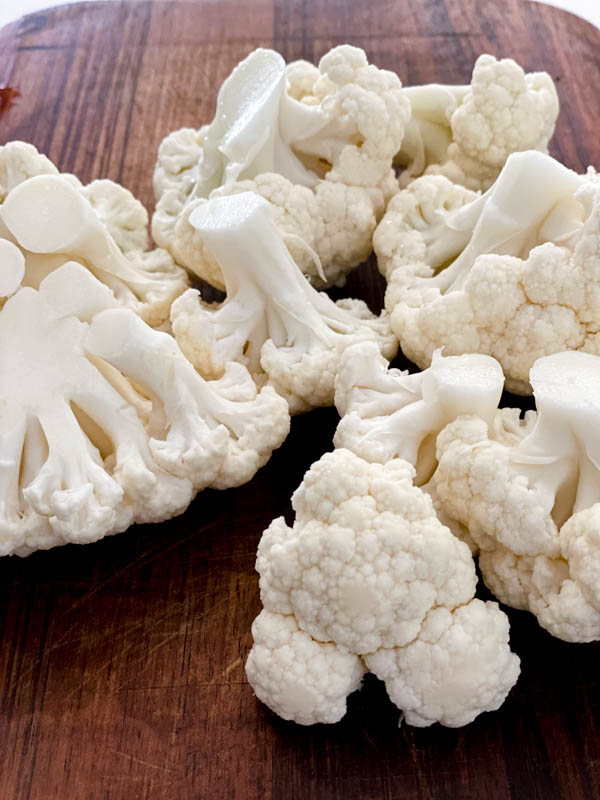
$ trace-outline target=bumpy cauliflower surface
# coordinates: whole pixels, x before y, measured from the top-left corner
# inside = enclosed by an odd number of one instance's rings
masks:
[[[186,360],[171,337],[152,329],[130,310],[120,307],[109,290],[78,263],[68,262],[43,279],[38,290],[18,285],[25,268],[23,254],[9,241],[0,240],[0,289],[7,294],[0,311],[0,385],[13,388],[3,393],[0,409],[0,553],[22,555],[68,542],[86,543],[127,528],[132,522],[161,521],[184,511],[196,491],[207,486],[222,488],[247,481],[288,433],[289,417],[285,401],[268,388],[257,394],[255,384],[241,365],[232,365],[220,382],[206,383]]]
[[[530,373],[538,411],[519,421],[517,409],[497,421],[492,428],[476,417],[464,416],[447,427],[438,438],[439,465],[433,480],[443,509],[466,525],[480,548],[479,564],[486,584],[503,603],[532,611],[542,626],[554,635],[568,641],[587,641],[600,638],[600,544],[599,529],[600,482],[596,418],[600,408],[600,357],[569,351],[538,360]]]
[[[291,501],[297,516],[291,529],[282,518],[274,520],[261,539],[256,561],[264,610],[256,625],[257,640],[246,665],[248,678],[266,704],[305,724],[339,719],[345,713],[344,690],[351,691],[360,683],[361,670],[356,656],[385,681],[392,699],[402,696],[400,682],[415,686],[407,705],[410,723],[425,725],[437,721],[457,726],[500,704],[517,678],[520,664],[508,647],[508,625],[496,605],[473,600],[476,576],[469,549],[438,521],[430,498],[412,483],[414,468],[398,458],[384,464],[370,464],[344,448],[323,456],[307,473]],[[471,670],[457,680],[455,671],[463,665],[466,652],[456,645],[461,636],[450,629],[468,628],[471,616],[472,623],[468,651],[473,660]],[[412,674],[412,666],[418,662],[417,641],[430,648],[429,685],[424,685],[423,673]],[[317,678],[306,662],[310,641],[323,664],[331,658],[331,672]],[[290,676],[290,701],[285,702],[286,685],[281,686],[282,662]],[[316,698],[329,694],[321,712]],[[296,635],[293,647],[287,643]]]
[[[196,290],[189,290],[174,302],[171,311],[172,331],[185,354],[201,373],[209,377],[219,376],[229,361],[243,362],[260,386],[267,382],[289,401],[291,413],[299,413],[315,407],[333,404],[334,382],[340,358],[346,348],[359,341],[374,341],[385,356],[392,357],[398,348],[385,313],[375,317],[361,300],[346,300],[335,303],[325,294],[312,288],[293,260],[272,217],[271,207],[264,199],[252,192],[223,197],[214,197],[194,212],[191,219],[206,248],[218,264],[226,280],[227,295],[222,304],[204,304]]]
[[[45,276],[62,264],[72,259],[86,267],[113,290],[119,302],[131,308],[151,325],[158,326],[168,318],[170,303],[189,285],[185,271],[176,266],[166,249],[149,249],[147,229],[148,215],[144,207],[127,189],[109,180],[96,180],[84,187],[74,175],[60,174],[55,166],[31,145],[16,141],[0,147],[0,234],[22,248],[26,259],[24,284],[37,288]]]
[[[391,161],[399,148],[410,112],[397,75],[368,64],[364,51],[346,44],[329,51],[316,67],[305,62],[294,62],[287,69],[283,58],[272,50],[257,49],[238,65],[220,88],[214,122],[198,130],[184,129],[171,133],[160,145],[154,179],[157,207],[151,224],[156,243],[170,250],[174,258],[220,289],[224,279],[195,237],[189,223],[190,214],[209,195],[254,190],[273,204],[277,224],[290,236],[288,244],[301,269],[320,287],[343,282],[346,273],[370,255],[372,233],[388,197],[398,190]],[[293,235],[301,237],[313,249],[318,261],[294,245]],[[296,87],[299,81],[303,88],[301,96]]]
[[[439,176],[421,177],[393,199],[373,239],[380,267],[389,280],[385,303],[404,353],[421,367],[429,365],[433,352],[443,345],[448,354],[479,352],[494,356],[503,366],[508,390],[530,394],[528,373],[535,359],[567,349],[599,353],[597,329],[600,305],[600,183],[594,171],[579,176],[544,154],[531,151],[510,156],[495,185],[483,196],[473,199],[469,192]]]
[[[447,86],[435,84],[406,88],[405,92],[410,100],[412,116],[396,163],[406,167],[399,180],[404,187],[422,173],[444,175],[454,182],[475,190],[486,190],[494,181],[511,153],[530,149],[547,152],[548,143],[552,136],[559,109],[558,97],[552,78],[545,72],[526,73],[513,59],[497,59],[485,53],[476,60],[470,86]]]

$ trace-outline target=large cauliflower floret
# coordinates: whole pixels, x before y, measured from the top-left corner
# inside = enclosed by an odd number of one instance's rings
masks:
[[[0,149],[0,235],[19,245],[27,258],[24,284],[37,288],[45,276],[62,264],[72,259],[88,268],[114,291],[119,302],[131,308],[151,325],[158,326],[167,320],[171,301],[189,285],[185,271],[175,265],[169,253],[162,249],[150,250],[147,231],[148,215],[141,203],[125,188],[109,180],[96,180],[84,187],[74,175],[59,173],[55,166],[32,146],[21,142],[11,142]]]
[[[486,194],[463,206],[454,186],[437,176],[420,178],[393,200],[373,239],[382,270],[389,280],[385,303],[404,353],[421,367],[429,365],[433,352],[443,345],[449,354],[473,352],[492,354],[502,365],[509,390],[529,394],[528,372],[537,358],[567,349],[599,352],[597,322],[600,306],[600,183],[596,174],[577,175],[546,155],[530,151],[510,156],[496,183]]]
[[[370,464],[344,448],[322,456],[311,468],[291,500],[297,519],[291,528],[279,517],[264,533],[256,556],[265,620],[258,625],[255,645],[249,657],[248,678],[265,704],[303,723],[327,720],[313,715],[318,692],[332,691],[336,703],[332,721],[344,715],[343,691],[357,688],[362,673],[350,654],[360,655],[384,681],[393,700],[401,697],[415,724],[463,724],[489,708],[497,708],[518,676],[518,660],[508,649],[508,626],[496,605],[473,600],[476,576],[469,549],[438,521],[430,498],[412,483],[414,468],[398,458],[384,464]],[[469,630],[473,643],[468,646],[480,668],[465,673],[462,682],[454,676],[454,663],[462,664],[457,648],[462,634],[450,632],[454,628],[467,628],[471,615],[479,633]],[[330,677],[316,678],[306,662],[310,644],[315,657],[338,659]],[[433,652],[428,669],[432,685],[422,686],[421,675],[410,673],[419,660],[417,641]],[[288,702],[286,686],[277,681],[284,674],[293,675]],[[403,682],[416,686],[412,698],[396,688]],[[275,633],[269,642],[265,630],[272,631],[276,621]],[[293,646],[285,646],[292,636],[298,637]],[[307,715],[301,708],[306,697]]]
[[[470,86],[447,86],[435,84],[406,88],[405,92],[411,103],[412,116],[397,163],[406,167],[399,181],[404,187],[421,174],[440,174],[471,189],[485,190],[491,186],[511,153],[532,149],[546,153],[559,111],[559,101],[552,79],[546,72],[527,73],[512,59],[496,60],[492,55],[483,54],[475,62]]]
[[[263,610],[253,623],[252,632],[254,643],[246,664],[247,677],[260,701],[266,703],[279,717],[305,725],[337,722],[345,715],[347,696],[360,687],[365,670],[362,660],[357,656],[332,643],[319,642],[301,630],[293,616],[278,614]]]
[[[188,363],[172,338],[149,327],[130,310],[118,306],[110,290],[76,262],[65,263],[44,279],[38,289],[18,286],[25,269],[23,254],[11,243],[0,239],[0,290],[6,298],[0,312],[0,384],[14,387],[0,403],[0,552],[23,554],[69,542],[86,543],[127,528],[132,522],[162,521],[184,511],[195,491],[210,485],[221,489],[247,481],[288,433],[289,419],[286,402],[270,388],[257,395],[255,384],[241,365],[232,365],[221,381],[209,384]]]
[[[196,290],[189,290],[174,302],[171,311],[173,333],[184,352],[201,373],[209,377],[219,376],[229,361],[244,363],[259,385],[269,382],[289,402],[291,413],[299,413],[315,407],[333,404],[334,382],[340,358],[345,349],[356,342],[374,341],[386,356],[393,357],[398,346],[390,330],[386,313],[376,318],[361,300],[346,300],[335,303],[326,295],[312,288],[291,257],[273,220],[270,205],[254,192],[215,197],[196,209],[191,218],[192,223],[225,277],[227,296],[222,304],[203,303]]]
[[[313,465],[292,500],[297,517],[293,528],[289,529],[280,517],[265,533],[258,552],[261,596],[265,608],[278,613],[293,613],[301,629],[320,641],[332,641],[358,654],[373,652],[379,648],[405,645],[417,636],[424,618],[431,608],[440,605],[452,608],[469,601],[474,594],[476,578],[469,550],[437,521],[429,497],[412,485],[413,469],[399,458],[386,465],[371,465],[345,450],[336,450]]]
[[[443,509],[467,526],[481,549],[480,566],[485,581],[500,600],[514,606],[531,610],[551,633],[569,641],[587,641],[600,638],[600,539],[597,534],[600,510],[600,480],[596,420],[600,411],[600,357],[568,351],[538,360],[530,373],[539,412],[525,420],[517,432],[514,427],[507,438],[475,417],[463,417],[446,428],[438,438],[439,465],[433,480]]]
[[[238,65],[220,88],[214,122],[198,130],[184,129],[171,133],[160,145],[154,179],[157,206],[151,226],[156,243],[169,249],[175,259],[220,289],[224,285],[222,276],[194,236],[189,219],[196,206],[214,192],[257,191],[274,206],[276,223],[289,235],[288,244],[301,267],[315,284],[321,287],[343,282],[346,272],[369,256],[373,229],[388,197],[398,189],[391,165],[409,117],[409,105],[396,75],[368,64],[364,51],[347,45],[332,49],[310,72],[301,101],[291,85],[283,58],[272,50],[257,49]],[[314,258],[294,246],[294,236],[299,236],[311,246],[321,263],[315,269]],[[304,70],[304,62],[288,67],[292,76]]]

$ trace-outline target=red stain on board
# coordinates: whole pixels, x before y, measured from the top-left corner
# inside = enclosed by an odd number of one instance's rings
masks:
[[[8,86],[6,87],[0,88],[0,114],[1,114],[8,110],[12,105],[14,100],[21,95],[18,89]]]

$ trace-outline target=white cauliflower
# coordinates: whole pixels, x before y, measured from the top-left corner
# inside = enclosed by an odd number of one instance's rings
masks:
[[[409,87],[404,90],[411,103],[411,120],[396,162],[406,168],[399,179],[402,186],[423,173],[444,175],[452,181],[476,190],[486,190],[494,182],[510,153],[532,149],[547,152],[548,143],[552,136],[559,109],[558,97],[552,78],[545,72],[526,73],[513,59],[496,60],[492,55],[484,54],[479,56],[475,64],[470,85],[462,86],[429,85]]]
[[[439,721],[447,725],[462,725],[487,709],[498,708],[519,674],[519,660],[508,647],[508,623],[495,604],[473,600],[477,578],[468,548],[437,520],[430,498],[412,483],[414,468],[398,458],[384,464],[370,464],[348,450],[338,449],[313,464],[291,501],[297,517],[291,529],[280,517],[265,531],[259,545],[256,564],[264,610],[254,627],[258,638],[247,662],[247,677],[265,704],[304,724],[320,721],[335,721],[345,714],[344,690],[348,693],[359,686],[362,671],[356,657],[385,681],[392,700],[401,699],[410,723],[424,725]],[[472,659],[472,670],[463,670],[464,658]],[[308,661],[309,652],[321,660],[317,666]],[[329,671],[319,677],[314,672],[321,667]],[[289,683],[281,683],[282,675],[290,675]],[[427,653],[420,652],[417,642],[421,642]]]
[[[341,419],[334,437],[334,446],[348,448],[367,461],[383,463],[394,458],[400,458],[415,466],[417,486],[428,481],[435,467],[435,440],[439,432],[456,417],[465,414],[475,414],[492,423],[503,388],[504,378],[499,364],[489,356],[474,354],[444,358],[440,352],[435,352],[429,369],[413,374],[388,367],[387,363],[372,342],[352,346],[344,353],[335,383],[335,403]]]
[[[323,56],[317,68],[299,61],[286,68],[283,58],[272,50],[257,49],[236,67],[220,88],[214,121],[200,130],[184,129],[171,133],[160,145],[154,179],[157,206],[152,223],[153,236],[159,245],[169,249],[175,259],[220,289],[224,284],[220,273],[195,237],[189,223],[190,214],[209,195],[254,190],[274,205],[276,222],[288,236],[289,247],[302,270],[320,287],[343,283],[345,274],[370,255],[373,230],[387,198],[397,190],[391,162],[401,143],[410,107],[396,75],[368,64],[364,51],[344,44]],[[301,99],[291,85],[301,72],[305,91]],[[314,250],[317,258],[294,245],[297,235]]]
[[[475,416],[462,417],[446,428],[438,438],[439,465],[434,478],[438,498],[446,512],[464,523],[481,549],[479,563],[485,582],[502,602],[534,612],[540,624],[554,635],[569,641],[587,641],[600,638],[600,480],[596,420],[600,411],[600,357],[568,351],[537,360],[530,374],[537,405],[537,416],[532,412],[518,426],[514,424],[518,413],[515,409],[510,432],[503,431],[507,414],[492,428]]]
[[[246,671],[258,699],[265,703],[280,717],[305,725],[337,722],[345,715],[347,696],[360,687],[365,670],[364,662],[357,656],[334,644],[317,641],[301,630],[293,616],[279,614],[263,610],[254,621],[252,628],[254,644],[247,660]]]
[[[167,250],[158,249],[150,250],[147,231],[148,215],[141,203],[125,188],[109,180],[96,180],[84,187],[74,175],[58,173],[57,168],[31,145],[16,141],[0,147],[0,221],[0,236],[20,245],[26,258],[25,285],[37,288],[45,276],[62,264],[73,259],[87,267],[113,290],[119,301],[136,311],[149,325],[158,326],[168,318],[170,302],[188,286],[186,272],[175,265]],[[53,202],[46,203],[50,194]]]
[[[385,303],[404,354],[423,368],[429,364],[434,351],[444,345],[447,354],[488,353],[501,363],[509,390],[529,394],[528,372],[537,358],[567,349],[600,352],[597,323],[600,312],[600,285],[597,277],[600,264],[600,182],[593,170],[580,176],[540,152],[531,151],[511,155],[496,182],[486,194],[476,198],[438,175],[419,178],[393,199],[373,239],[380,268],[389,280]]]
[[[169,335],[153,330],[130,310],[118,306],[110,290],[77,263],[67,262],[43,279],[38,290],[18,285],[25,268],[23,254],[9,242],[0,240],[0,289],[8,295],[0,311],[0,385],[13,388],[0,399],[0,554],[25,554],[68,542],[86,543],[123,530],[133,523],[165,520],[185,510],[195,491],[208,486],[223,488],[247,481],[286,435],[290,425],[286,403],[269,387],[258,395],[253,381],[241,365],[232,365],[220,382],[208,383],[197,374]]]
[[[447,515],[439,504],[431,478],[436,468],[436,438],[441,430],[460,415],[475,414],[492,425],[503,388],[504,378],[499,364],[489,356],[474,354],[444,358],[439,351],[434,354],[431,366],[422,372],[413,374],[387,368],[387,363],[371,341],[351,346],[343,355],[335,384],[335,404],[342,418],[334,436],[334,446],[348,448],[369,462],[385,463],[394,458],[403,459],[415,467],[415,483],[431,496],[440,521],[475,552],[477,548],[465,527]]]
[[[312,288],[291,257],[273,220],[271,208],[264,199],[252,192],[222,197],[215,197],[196,209],[190,220],[225,277],[228,295],[221,304],[206,304],[195,290],[189,290],[174,302],[171,311],[172,330],[184,353],[200,372],[208,377],[219,376],[228,362],[237,361],[244,364],[260,385],[267,382],[288,400],[292,414],[333,403],[334,381],[341,355],[346,348],[359,341],[373,340],[387,357],[393,357],[398,345],[390,330],[386,313],[376,318],[361,300],[345,300],[334,303],[327,295]]]

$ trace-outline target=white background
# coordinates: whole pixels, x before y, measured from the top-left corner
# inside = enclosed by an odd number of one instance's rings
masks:
[[[71,0],[0,0],[0,27],[14,20],[23,15],[52,6],[65,4]],[[600,0],[553,0],[549,4],[566,9],[588,20],[600,28]],[[550,0],[538,0],[542,2],[547,2]]]

